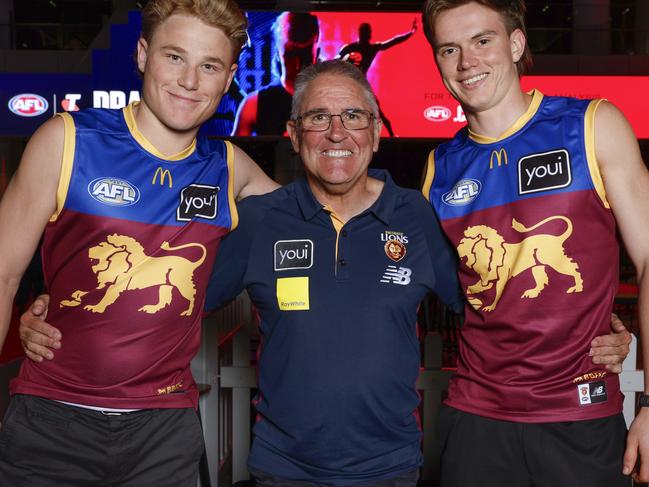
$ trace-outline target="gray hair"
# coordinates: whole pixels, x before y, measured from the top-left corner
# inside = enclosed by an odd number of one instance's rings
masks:
[[[379,119],[379,112],[376,97],[364,73],[354,65],[348,62],[338,59],[334,59],[317,63],[309,66],[302,70],[296,78],[294,92],[291,109],[291,119],[296,120],[299,115],[305,92],[309,84],[318,77],[324,75],[330,75],[347,77],[357,83],[361,88],[364,94],[374,116]]]

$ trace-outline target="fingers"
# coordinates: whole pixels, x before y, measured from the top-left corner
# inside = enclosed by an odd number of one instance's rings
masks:
[[[28,342],[23,344],[23,348],[26,356],[30,359],[35,362],[42,362],[43,359],[52,360],[54,356],[53,352],[49,348],[34,344],[35,343]]]
[[[623,331],[611,333],[607,335],[598,336],[592,340],[591,345],[591,349],[598,347],[621,347],[620,350],[627,350],[628,354],[628,347],[631,342],[632,338],[631,333],[623,329]]]
[[[625,475],[630,475],[634,470],[637,458],[637,443],[630,438],[627,439],[627,443],[623,459],[623,466],[622,473]]]
[[[38,296],[32,305],[29,310],[33,315],[41,317],[43,319],[45,319],[47,312],[49,304],[49,295],[44,294]]]
[[[614,313],[612,313],[611,316],[611,328],[613,331],[618,333],[626,330],[626,328],[624,324],[620,318]]]
[[[20,321],[19,334],[23,349],[27,357],[37,362],[41,362],[43,358],[50,360],[54,358],[53,349],[60,349],[62,336],[59,330],[41,319],[41,318],[47,311],[47,306],[49,302],[49,298],[40,296],[31,308],[21,315]]]

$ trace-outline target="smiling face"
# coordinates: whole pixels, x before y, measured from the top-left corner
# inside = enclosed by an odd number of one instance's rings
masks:
[[[381,124],[380,120],[373,118],[368,129],[348,130],[344,128],[339,117],[333,117],[330,126],[325,132],[304,131],[300,125],[290,121],[287,126],[294,150],[299,153],[302,159],[309,184],[315,189],[320,188],[330,194],[345,194],[364,184],[367,178],[367,170],[374,152],[378,151]],[[318,76],[308,84],[302,98],[303,102],[298,111],[299,115],[314,111],[319,111],[337,114],[350,109],[359,109],[373,111],[362,88],[357,82],[344,75],[323,74]]]
[[[515,64],[524,52],[525,42],[524,34],[518,29],[508,34],[505,24],[499,13],[479,4],[473,2],[441,12],[433,23],[435,60],[446,88],[460,103],[468,116],[506,105],[510,97],[520,94],[519,78]]]
[[[149,43],[140,37],[137,55],[138,67],[143,74],[143,93],[142,100],[143,116],[148,117],[147,125],[162,125],[173,131],[184,133],[197,131],[201,124],[211,117],[216,110],[223,94],[227,91],[237,66],[234,62],[234,50],[231,42],[219,28],[208,25],[196,17],[188,15],[174,14],[169,17],[156,28]]]

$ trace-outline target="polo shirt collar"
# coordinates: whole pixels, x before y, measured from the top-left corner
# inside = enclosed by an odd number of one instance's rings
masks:
[[[395,209],[397,192],[396,191],[396,185],[387,171],[379,169],[369,169],[369,176],[384,181],[384,186],[380,195],[371,207],[366,210],[387,225]],[[303,176],[295,182],[295,189],[297,201],[303,216],[305,220],[312,220],[320,211],[324,211],[324,206],[316,199],[311,190],[305,177]]]

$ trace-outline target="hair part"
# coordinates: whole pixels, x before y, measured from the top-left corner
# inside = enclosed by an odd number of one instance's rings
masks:
[[[471,3],[475,3],[490,9],[498,13],[503,21],[508,35],[518,29],[524,34],[526,40],[523,54],[516,63],[517,70],[519,77],[529,72],[532,66],[532,56],[531,51],[527,42],[527,36],[525,24],[525,16],[526,8],[524,0],[427,0],[423,8],[422,15],[422,23],[424,27],[424,33],[430,45],[434,50],[434,30],[433,26],[438,15],[445,11],[450,10]]]
[[[296,120],[299,115],[303,101],[304,95],[310,83],[320,76],[328,75],[335,76],[342,76],[350,79],[358,84],[362,90],[375,118],[380,119],[377,100],[372,88],[363,72],[354,65],[348,62],[336,59],[321,62],[308,66],[297,75],[295,82],[295,88],[292,100],[291,113],[291,120]]]
[[[221,30],[230,39],[234,53],[233,59],[237,59],[241,50],[248,42],[248,36],[246,31],[248,24],[247,19],[234,0],[149,0],[142,12],[142,20],[141,37],[150,43],[156,28],[173,14],[180,14],[193,16],[205,23]]]

